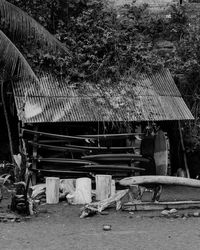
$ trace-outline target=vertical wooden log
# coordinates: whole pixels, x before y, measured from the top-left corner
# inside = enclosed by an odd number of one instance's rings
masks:
[[[187,178],[190,178],[190,174],[187,162],[187,159],[185,149],[183,138],[181,127],[180,121],[178,121],[179,130],[181,145],[183,153],[185,168],[187,176]]]
[[[92,188],[91,187],[91,179],[89,178],[78,178],[76,181],[76,190],[74,194],[74,203],[77,204],[84,204],[91,203],[92,200],[91,199]]]
[[[96,200],[100,200],[101,202],[101,200],[109,198],[111,194],[111,188],[112,176],[110,175],[97,175],[95,176],[96,184]]]
[[[59,201],[59,193],[60,179],[56,177],[47,177],[46,180],[46,198],[47,204],[57,204]]]

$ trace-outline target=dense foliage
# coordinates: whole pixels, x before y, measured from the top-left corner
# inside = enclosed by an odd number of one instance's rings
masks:
[[[29,60],[35,70],[50,70],[59,76],[66,77],[72,82],[77,82],[90,81],[96,82],[103,79],[112,79],[115,83],[124,75],[145,71],[152,71],[164,66],[168,67],[171,71],[185,100],[195,116],[195,126],[192,126],[192,134],[198,138],[199,134],[199,121],[200,77],[200,31],[198,25],[187,14],[187,6],[172,6],[170,12],[164,15],[152,15],[145,6],[137,7],[127,5],[120,9],[115,9],[110,5],[108,1],[94,0],[71,0],[67,1],[61,0],[9,0],[14,3],[36,19],[45,27],[55,34],[55,36],[69,48],[72,54],[72,57],[55,54],[44,53],[39,48],[35,49],[32,43],[29,49],[21,48]],[[171,47],[165,45],[167,40]]]
[[[92,80],[97,81],[103,78],[111,78],[117,80],[124,74],[128,73],[153,70],[163,65],[162,59],[153,52],[153,42],[145,27],[149,26],[148,13],[145,7],[137,8],[133,6],[127,6],[122,9],[117,11],[103,1],[95,0],[97,1],[76,1],[78,4],[70,5],[66,8],[61,8],[63,1],[45,1],[45,4],[41,4],[41,1],[34,1],[35,3],[31,5],[25,4],[23,7],[23,1],[19,1],[19,6],[31,14],[42,23],[45,27],[49,27],[49,24],[52,19],[51,4],[57,2],[57,8],[54,8],[54,22],[53,24],[56,37],[66,44],[72,53],[72,58],[40,53],[39,49],[31,53],[26,53],[30,58],[32,63],[35,62],[34,68],[44,69],[43,70],[52,68],[57,75],[66,76],[72,81]],[[68,15],[70,7],[77,10]],[[62,14],[65,9],[66,15]]]

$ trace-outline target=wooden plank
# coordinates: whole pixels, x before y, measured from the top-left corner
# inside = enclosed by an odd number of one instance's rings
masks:
[[[37,158],[38,163],[39,162],[43,162],[58,163],[68,164],[79,165],[86,165],[95,164],[95,163],[90,161],[78,159],[74,159],[62,158]]]
[[[177,201],[173,202],[160,202],[156,203],[150,202],[141,202],[127,203],[123,204],[122,210],[127,211],[150,211],[157,210],[172,209],[174,208],[178,210],[181,209],[193,209],[200,208],[200,201]]]
[[[102,154],[94,155],[82,156],[83,159],[94,160],[92,161],[103,162],[113,162],[117,161],[122,162],[130,162],[139,161],[146,162],[150,162],[150,160],[146,158],[141,155],[132,154],[128,153],[123,153],[125,154]]]
[[[87,135],[79,135],[77,136],[83,137],[88,139],[99,140],[104,140],[111,139],[109,140],[113,139],[111,140],[120,139],[124,139],[131,138],[135,139],[135,136],[143,135],[143,133],[125,133],[121,134],[103,134]]]
[[[141,155],[134,154],[128,153],[123,153],[121,154],[102,154],[94,155],[84,156],[84,158],[115,158],[115,159],[119,158],[123,158],[128,159],[126,158],[133,159],[138,159],[145,158]]]
[[[133,150],[133,152],[135,148],[133,147],[90,147],[86,146],[70,145],[65,144],[65,146],[61,147],[62,146],[48,145],[49,144],[36,143],[32,141],[28,141],[29,144],[36,146],[39,148],[41,148],[58,151],[62,151],[79,152],[96,151],[120,151],[125,150],[123,151]]]
[[[46,169],[37,168],[37,169],[32,171],[36,172],[47,173],[55,175],[57,174],[58,175],[60,174],[67,175],[79,177],[80,175],[87,176],[93,176],[94,174],[94,172],[88,171],[82,171],[78,169],[79,170],[70,170],[66,169],[68,170],[50,169]],[[121,178],[126,174],[124,173],[112,173],[112,176],[117,178]]]
[[[60,143],[64,143],[68,142],[68,140],[64,140],[54,139],[45,139],[47,140],[43,139],[45,140],[42,139],[37,141],[39,142],[38,143],[44,144],[48,143],[46,144],[52,144],[56,143],[54,144]]]
[[[146,169],[133,166],[119,165],[101,165],[93,163],[89,165],[88,166],[88,161],[83,161],[76,159],[65,159],[64,157],[64,161],[62,158],[44,158],[46,159],[40,158],[42,159],[38,159],[38,162],[45,162],[58,163],[65,164],[64,167],[66,168],[75,170],[76,169],[80,169],[81,171],[100,172],[98,171],[113,172],[118,172],[122,171],[127,172],[144,171]],[[52,166],[52,168],[55,168],[55,166]]]
[[[76,175],[81,174],[85,174],[87,173],[83,171],[79,171],[65,170],[57,170],[43,169],[38,168],[38,169],[32,171],[36,172],[35,171],[39,172],[43,172],[56,173],[72,174],[78,174]]]
[[[142,168],[141,168],[133,166],[117,165],[97,165],[93,164],[95,165],[87,165],[83,167],[86,168],[90,168],[95,170],[98,169],[107,170],[111,170],[118,171],[116,170],[132,171],[143,171],[146,169]]]
[[[112,169],[98,168],[86,167],[78,165],[66,165],[62,166],[42,166],[42,168],[38,167],[41,169],[49,170],[70,171],[79,171],[87,173],[100,174],[112,174],[112,175],[116,174],[120,174],[124,176],[127,176],[127,173],[133,173],[137,170],[129,169]]]
[[[44,136],[52,138],[55,138],[69,140],[69,141],[71,140],[86,141],[86,138],[75,136],[62,135],[58,134],[46,133],[47,132],[36,131],[25,129],[23,127],[22,131],[22,135],[24,135],[24,133],[32,134],[35,135],[37,134],[39,136]]]
[[[120,185],[127,186],[133,185],[152,184],[157,184],[174,185],[180,185],[185,186],[196,187],[200,188],[200,180],[186,178],[182,177],[166,176],[155,176],[151,175],[153,176],[140,176],[128,177],[123,179],[119,181]]]
[[[50,145],[38,143],[36,143],[32,141],[28,141],[28,143],[34,146],[34,147],[41,148],[54,151],[70,152],[84,152],[88,150],[85,149],[81,149],[69,146],[64,147],[60,146]]]

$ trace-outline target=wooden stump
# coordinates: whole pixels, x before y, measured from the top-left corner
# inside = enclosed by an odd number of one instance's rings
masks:
[[[101,200],[99,201],[109,198],[111,194],[111,190],[112,176],[110,175],[97,175],[95,176],[96,184],[96,200]]]
[[[55,204],[59,202],[59,193],[60,179],[55,177],[47,177],[46,180],[46,198],[47,204]]]
[[[76,190],[74,194],[74,203],[77,204],[84,204],[91,203],[92,199],[91,198],[92,189],[91,184],[91,179],[89,178],[78,178],[76,181]]]

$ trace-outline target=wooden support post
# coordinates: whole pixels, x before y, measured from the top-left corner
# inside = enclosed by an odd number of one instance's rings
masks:
[[[33,156],[32,165],[32,169],[35,170],[37,169],[37,159],[38,153],[37,146],[34,146],[33,144]],[[37,173],[35,172],[33,172],[32,175],[32,185],[36,185],[37,179],[36,181],[36,177]],[[34,141],[36,144],[38,140],[38,134],[34,134],[33,142]],[[36,125],[34,128],[34,131],[37,131],[38,129],[38,128]]]
[[[187,178],[190,178],[189,168],[188,167],[186,154],[185,149],[183,138],[183,137],[181,129],[180,121],[178,121],[179,131],[181,144],[182,150],[183,151],[184,163],[187,176]]]

